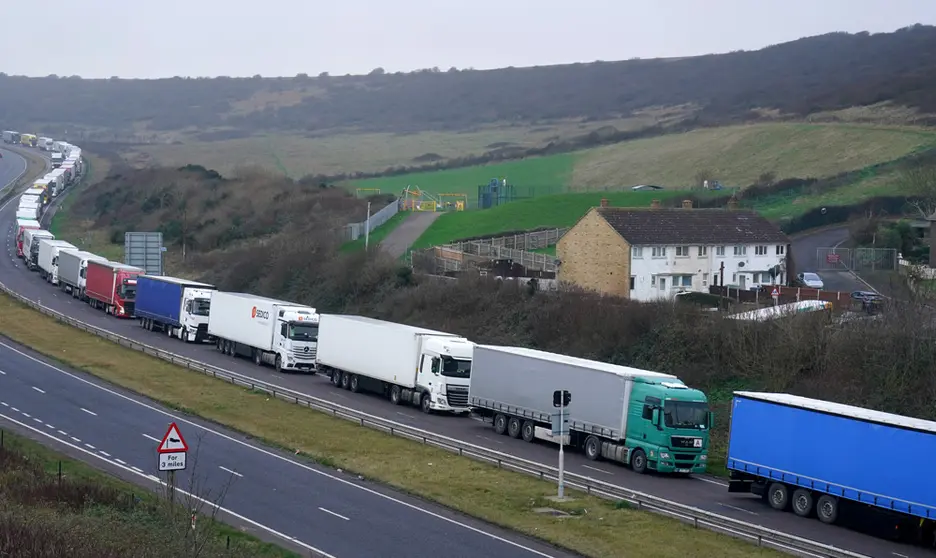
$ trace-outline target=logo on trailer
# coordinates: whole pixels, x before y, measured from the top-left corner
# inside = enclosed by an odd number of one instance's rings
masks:
[[[254,318],[265,319],[269,319],[269,312],[261,310],[254,306],[251,312],[251,317]]]

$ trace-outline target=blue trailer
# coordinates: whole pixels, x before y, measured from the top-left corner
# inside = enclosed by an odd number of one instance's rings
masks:
[[[914,537],[927,545],[936,544],[936,483],[929,468],[936,459],[936,422],[786,394],[745,392],[735,392],[732,406],[727,464],[730,474],[729,492],[761,494],[773,509],[791,511],[802,517],[816,517],[825,524],[837,523],[841,509],[864,515],[884,516],[914,530]]]
[[[153,331],[161,331],[186,342],[194,342],[215,341],[208,333],[208,321],[212,291],[216,290],[216,286],[173,277],[149,275],[140,275],[137,279],[137,288],[135,314],[143,328]]]

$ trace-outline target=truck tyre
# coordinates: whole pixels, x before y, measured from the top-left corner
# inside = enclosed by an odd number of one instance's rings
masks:
[[[432,411],[431,406],[431,397],[429,393],[423,393],[420,402],[420,407],[423,412],[430,415]]]
[[[774,482],[768,487],[767,498],[769,505],[776,510],[783,511],[789,506],[789,491],[786,485]]]
[[[260,351],[256,349],[253,349],[253,361],[255,365],[260,366],[262,365],[262,356]]]
[[[645,452],[640,448],[633,450],[631,457],[631,466],[633,471],[639,474],[645,474],[647,470],[647,458]]]
[[[837,521],[838,515],[838,499],[835,497],[824,493],[818,500],[816,506],[816,511],[818,519],[822,522],[828,524],[833,524]]]
[[[350,382],[350,377],[348,373],[342,372],[341,377],[341,386],[342,388],[347,390],[349,388]]]
[[[495,433],[501,435],[505,433],[507,429],[507,424],[508,420],[506,416],[502,414],[496,414],[493,422],[493,426]]]
[[[188,337],[188,332],[187,328],[183,327],[181,330],[180,334],[180,338],[183,342],[187,343],[189,342]],[[168,332],[171,332],[171,329],[166,328]]]
[[[352,375],[349,381],[349,390],[354,393],[359,393],[359,379],[358,375]]]
[[[401,404],[401,387],[394,385],[390,386],[389,398],[392,404],[397,405]]]
[[[535,423],[528,420],[523,422],[522,427],[521,434],[521,438],[526,442],[532,442],[535,437]]]
[[[812,493],[808,490],[800,488],[794,491],[792,497],[792,509],[795,514],[801,517],[809,517],[814,509],[814,499]]]
[[[282,364],[282,360],[280,356],[281,355],[277,355],[275,359],[275,369],[277,373],[283,373]]]
[[[342,371],[333,369],[331,371],[331,380],[333,384],[337,387],[341,387],[341,383]]]
[[[515,417],[511,417],[508,422],[507,427],[507,431],[509,436],[513,438],[519,438],[521,434],[521,423],[519,419]]]
[[[598,460],[601,456],[601,442],[599,438],[593,435],[591,435],[586,438],[584,445],[584,449],[586,457],[591,460]]]

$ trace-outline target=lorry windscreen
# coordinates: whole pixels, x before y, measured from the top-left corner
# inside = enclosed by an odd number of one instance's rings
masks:
[[[292,340],[303,341],[316,341],[318,336],[318,325],[304,322],[293,322],[288,324],[288,338]]]
[[[205,299],[199,298],[193,300],[191,314],[197,316],[209,316],[210,306],[210,299]]]
[[[706,429],[708,425],[708,417],[709,411],[707,403],[702,402],[680,401],[666,400],[664,406],[664,419],[666,427],[675,428],[683,428]]]
[[[442,361],[441,374],[446,377],[463,378],[470,378],[471,362],[472,361],[455,359],[447,356],[442,356]]]
[[[137,288],[136,285],[122,285],[119,290],[119,294],[122,299],[127,300],[134,300]]]

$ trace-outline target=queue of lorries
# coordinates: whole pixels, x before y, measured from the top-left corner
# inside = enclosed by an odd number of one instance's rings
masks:
[[[353,392],[371,392],[386,397],[393,405],[412,404],[429,413],[471,414],[490,424],[496,433],[531,442],[541,440],[579,450],[589,459],[617,461],[640,473],[697,474],[706,472],[713,417],[706,395],[673,375],[531,349],[474,343],[463,336],[360,316],[321,314],[313,307],[244,293],[224,292],[209,284],[179,278],[146,274],[144,270],[80,250],[41,228],[37,218],[53,197],[40,180],[21,197],[29,207],[41,201],[31,219],[17,217],[17,254],[48,283],[118,318],[137,319],[142,327],[191,343],[210,343],[227,356],[241,356],[283,372],[323,373],[337,386]],[[921,469],[921,475],[903,474],[895,459],[925,464],[936,459],[936,423],[887,413],[784,394],[737,391],[732,399],[727,456],[729,491],[760,494],[773,508],[835,524],[845,511],[886,518],[927,541],[936,536],[936,486]],[[568,425],[556,431],[554,391],[567,390],[572,398],[565,410]]]

